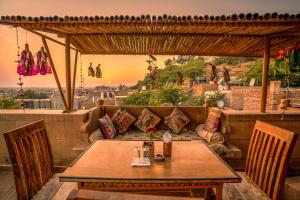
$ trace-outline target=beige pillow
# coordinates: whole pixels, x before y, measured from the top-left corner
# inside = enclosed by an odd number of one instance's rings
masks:
[[[211,144],[215,143],[222,144],[225,142],[225,138],[223,134],[219,132],[212,133],[204,129],[204,124],[201,124],[196,127],[196,132],[200,137],[206,141]]]
[[[179,134],[184,127],[191,121],[180,109],[176,108],[174,108],[174,109],[170,115],[165,118],[165,122],[164,122],[175,134]]]
[[[141,113],[141,114],[138,118],[137,122],[135,123],[136,127],[140,129],[141,131],[145,132],[149,127],[154,128],[155,128],[158,123],[159,123],[161,119],[156,115],[149,110],[150,109],[144,108]]]

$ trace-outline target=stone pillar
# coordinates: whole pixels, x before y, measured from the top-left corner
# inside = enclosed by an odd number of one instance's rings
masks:
[[[279,104],[280,104],[280,100],[282,96],[282,94],[280,92],[281,81],[271,81],[270,84],[270,89],[268,105],[269,109],[274,110],[276,110],[277,109]]]

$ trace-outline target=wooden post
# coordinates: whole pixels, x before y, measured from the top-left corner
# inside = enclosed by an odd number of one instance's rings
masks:
[[[78,51],[77,50],[75,54],[74,67],[73,75],[72,86],[72,92],[71,101],[71,105],[75,104],[74,103],[75,89],[76,78],[77,66]]]
[[[47,44],[47,42],[45,38],[46,37],[42,37],[42,41],[47,54],[49,59],[50,64],[52,67],[53,74],[57,85],[63,102],[65,109],[66,111],[68,108],[64,94],[62,89],[61,86],[56,70],[53,62],[51,54],[49,50],[49,48]]]
[[[268,74],[269,70],[270,52],[270,39],[268,38],[266,38],[264,52],[264,60],[263,65],[262,82],[261,96],[260,111],[262,112],[266,112],[266,104],[267,94],[267,90]]]
[[[72,99],[71,96],[72,95],[71,88],[71,68],[70,51],[70,39],[69,35],[66,35],[65,40],[65,59],[66,77],[66,85],[67,103],[68,107],[67,111],[70,112],[72,111],[73,107],[71,100]]]

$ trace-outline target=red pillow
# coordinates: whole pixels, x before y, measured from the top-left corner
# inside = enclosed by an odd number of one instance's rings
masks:
[[[114,138],[117,134],[116,130],[109,116],[107,114],[103,117],[98,119],[99,124],[101,132],[102,132],[104,138],[106,139],[110,139]]]

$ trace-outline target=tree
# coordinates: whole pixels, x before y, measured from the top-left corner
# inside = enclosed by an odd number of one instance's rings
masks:
[[[18,99],[45,99],[49,98],[47,94],[42,92],[38,93],[34,91],[29,89],[29,90],[24,91],[23,95],[19,93],[20,94],[17,94],[15,98]]]
[[[0,109],[17,109],[21,108],[20,104],[15,99],[8,97],[1,97],[0,100]]]
[[[290,86],[299,86],[300,84],[300,73],[293,73],[289,72],[288,67],[282,63],[279,65],[275,65],[275,63],[273,59],[271,59],[270,62],[269,69],[269,73],[268,77],[270,81],[275,80],[280,80],[284,83],[285,78],[289,78]],[[248,72],[238,77],[239,81],[246,83],[244,84],[249,84],[250,81],[253,77],[256,81],[256,85],[261,86],[261,82],[263,67],[263,59],[260,58],[255,60],[255,61],[248,65]]]
[[[205,66],[204,61],[202,57],[186,56],[178,56],[175,60],[167,59],[165,62],[165,68],[163,69],[159,69],[157,73],[156,86],[159,88],[163,87],[168,84],[176,84],[178,80],[178,75],[179,73],[183,75],[183,79],[184,78],[188,77],[195,81],[197,77],[199,77],[203,76],[205,70]],[[140,90],[142,86],[147,86],[145,87],[150,88],[150,84],[151,80],[149,74],[147,74],[142,81],[138,81],[138,83],[130,88],[133,89],[138,89]]]

